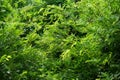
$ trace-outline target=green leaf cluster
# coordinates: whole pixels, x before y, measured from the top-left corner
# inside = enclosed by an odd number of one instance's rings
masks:
[[[120,38],[120,0],[62,0],[0,0],[0,79],[3,80],[119,80],[120,78]]]

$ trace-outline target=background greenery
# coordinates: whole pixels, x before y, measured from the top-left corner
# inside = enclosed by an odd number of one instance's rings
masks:
[[[120,22],[120,0],[0,0],[0,79],[3,80],[120,80]]]

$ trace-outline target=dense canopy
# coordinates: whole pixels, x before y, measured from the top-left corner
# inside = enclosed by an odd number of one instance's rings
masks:
[[[0,0],[0,80],[120,80],[120,0]]]

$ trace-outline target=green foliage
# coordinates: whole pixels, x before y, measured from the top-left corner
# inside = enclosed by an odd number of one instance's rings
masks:
[[[63,0],[0,0],[0,79],[3,80],[119,80],[120,78],[120,49],[119,50],[120,44],[120,4],[120,0]]]

